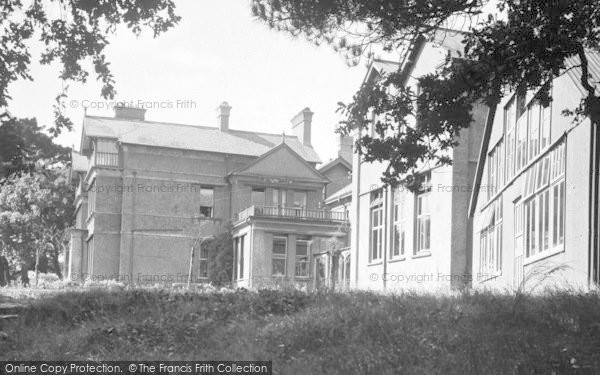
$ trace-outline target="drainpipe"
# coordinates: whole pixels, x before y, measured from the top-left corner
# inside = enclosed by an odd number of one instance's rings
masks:
[[[598,218],[600,186],[600,133],[597,124],[591,121],[590,152],[590,176],[589,223],[589,235],[590,249],[588,267],[588,287],[593,287],[595,283],[600,282],[599,271],[600,265],[599,242],[599,218]]]
[[[361,157],[362,153],[360,147],[359,147],[357,151],[357,164],[356,171],[353,172],[353,180],[355,177],[357,182],[356,187],[356,193],[353,195],[356,196],[355,209],[356,218],[355,223],[355,247],[354,251],[355,255],[354,265],[355,271],[355,287],[358,286],[358,273],[359,269],[358,264],[359,255],[360,223],[360,193],[361,163]],[[358,126],[358,137],[360,138],[362,132],[362,128],[360,124]]]
[[[132,171],[133,176],[132,207],[132,213],[130,233],[131,233],[130,254],[130,262],[129,266],[130,282],[133,282],[133,264],[134,250],[135,220],[136,198],[135,192],[136,186],[137,171]]]
[[[382,249],[383,255],[383,272],[382,277],[383,285],[383,289],[386,290],[386,281],[387,277],[385,277],[387,272],[387,264],[388,246],[389,240],[388,242],[389,212],[389,187],[385,187],[383,192],[384,204],[384,219],[383,217],[384,228]]]

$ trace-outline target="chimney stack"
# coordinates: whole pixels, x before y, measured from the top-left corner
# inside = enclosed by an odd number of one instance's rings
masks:
[[[115,118],[122,119],[136,120],[145,121],[145,115],[146,109],[141,108],[137,107],[117,105],[114,108]]]
[[[301,143],[305,146],[311,146],[311,126],[313,113],[307,106],[291,120],[292,125],[292,129],[294,133],[299,139]]]
[[[220,130],[223,132],[227,132],[229,129],[229,122],[230,112],[232,107],[225,101],[217,108]]]
[[[353,136],[338,134],[338,156],[342,158],[351,163],[352,163],[353,145]]]

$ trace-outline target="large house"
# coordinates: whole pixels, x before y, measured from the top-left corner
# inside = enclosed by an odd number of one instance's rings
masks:
[[[80,152],[73,154],[71,177],[76,187],[76,229],[72,231],[69,265],[69,278],[115,279],[135,283],[205,282],[209,275],[209,260],[204,241],[227,230],[231,230],[234,238],[234,259],[233,282],[236,286],[257,287],[283,283],[306,286],[312,286],[315,264],[312,256],[321,252],[334,240],[345,235],[338,229],[346,220],[345,213],[331,212],[324,207],[325,188],[329,181],[316,167],[321,161],[311,145],[312,113],[307,107],[291,120],[294,136],[258,133],[231,129],[229,123],[231,106],[224,102],[218,109],[218,127],[196,126],[145,121],[145,110],[134,108],[116,108],[114,118],[84,116]]]
[[[392,188],[381,183],[381,176],[387,166],[383,163],[365,163],[359,153],[355,153],[353,159],[353,181],[350,189],[352,202],[351,219],[352,233],[351,238],[350,283],[353,287],[375,290],[389,290],[412,289],[433,291],[467,287],[470,283],[471,273],[471,222],[467,219],[469,203],[478,157],[487,107],[475,104],[473,111],[473,122],[469,128],[461,132],[458,146],[451,150],[452,166],[421,165],[421,172],[425,181],[421,190],[414,193],[402,187]],[[418,39],[402,53],[403,58],[400,63],[381,60],[372,60],[365,81],[376,79],[383,74],[401,69],[406,85],[418,90],[416,78],[432,72],[463,48],[460,39],[462,34],[452,32],[437,40]],[[371,136],[377,136],[372,126],[366,129],[355,129],[354,137],[370,132]]]
[[[597,127],[587,118],[576,121],[571,117],[562,115],[563,110],[576,108],[586,93],[579,81],[580,69],[577,61],[567,61],[568,70],[561,76],[548,83],[552,98],[550,106],[544,106],[537,99],[539,91],[507,95],[488,115],[478,166],[475,185],[490,186],[494,189],[474,189],[470,211],[474,221],[473,242],[473,259],[474,287],[529,291],[548,286],[561,287],[587,288],[599,282],[598,223],[598,147],[600,143]],[[600,54],[590,52],[588,57],[591,76],[597,83],[600,78]]]

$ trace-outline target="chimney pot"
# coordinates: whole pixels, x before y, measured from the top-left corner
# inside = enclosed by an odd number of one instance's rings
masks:
[[[218,107],[217,111],[220,129],[223,132],[227,132],[229,129],[229,122],[230,112],[232,107],[225,101]]]
[[[306,107],[291,120],[293,132],[304,146],[311,146],[311,133],[312,117],[314,113],[307,107]]]

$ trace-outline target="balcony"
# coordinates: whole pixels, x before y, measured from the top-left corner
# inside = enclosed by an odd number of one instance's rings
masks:
[[[242,221],[252,217],[279,218],[312,221],[332,221],[343,222],[347,220],[346,214],[343,212],[334,212],[330,211],[290,207],[266,206],[261,206],[253,205],[239,212],[237,216],[238,221]]]
[[[93,158],[93,164],[97,166],[109,166],[118,167],[119,163],[118,162],[118,153],[95,152],[94,151]]]

